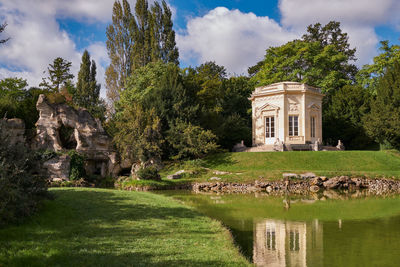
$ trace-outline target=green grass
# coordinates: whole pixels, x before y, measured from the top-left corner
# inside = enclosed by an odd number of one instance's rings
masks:
[[[300,174],[306,172],[313,172],[319,175],[329,176],[341,175],[360,176],[373,178],[376,177],[389,177],[400,178],[400,156],[398,152],[394,151],[307,151],[295,152],[266,152],[244,153],[222,153],[213,155],[206,158],[197,164],[210,169],[229,172],[232,174],[219,175],[213,174],[213,171],[208,171],[194,178],[193,181],[206,181],[213,176],[217,176],[228,182],[250,182],[258,179],[265,180],[282,178],[282,173],[287,172],[294,172]],[[181,168],[191,169],[190,164],[186,163],[170,167],[165,170],[165,175],[173,172]]]
[[[144,192],[134,192],[100,189],[86,189],[63,188],[50,190],[57,198],[45,202],[40,212],[21,225],[8,227],[0,230],[0,266],[245,266],[250,265],[234,245],[230,233],[217,222],[167,197]]]

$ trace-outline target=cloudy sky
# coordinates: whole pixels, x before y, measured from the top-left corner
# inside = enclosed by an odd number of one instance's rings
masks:
[[[195,66],[206,61],[216,61],[217,64],[225,66],[230,74],[245,74],[248,67],[261,60],[267,47],[280,45],[299,37],[304,33],[307,25],[318,22],[325,23],[334,20],[342,22],[342,29],[349,34],[351,46],[357,48],[358,66],[371,62],[372,58],[378,53],[379,41],[388,40],[393,44],[399,44],[400,26],[400,1],[393,0],[215,0],[168,0],[174,15],[174,25],[177,35],[177,43],[180,53],[181,66]],[[2,33],[1,38],[11,37],[10,41],[0,47],[0,78],[9,77],[22,77],[28,80],[30,86],[38,86],[48,65],[55,58],[60,56],[72,62],[72,71],[75,76],[78,71],[82,53],[86,48],[98,65],[98,80],[104,83],[104,70],[109,62],[105,45],[105,30],[111,19],[113,0],[0,0],[0,19],[8,23],[6,30]],[[106,94],[103,83],[102,96]],[[136,0],[129,0],[132,7]]]

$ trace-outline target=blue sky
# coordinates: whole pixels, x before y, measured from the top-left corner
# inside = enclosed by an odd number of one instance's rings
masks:
[[[260,60],[269,46],[277,46],[299,37],[304,33],[307,25],[317,22],[326,23],[332,20],[341,21],[343,31],[349,32],[351,46],[357,48],[358,66],[371,62],[372,58],[378,53],[379,41],[388,40],[393,44],[399,44],[400,17],[400,3],[396,0],[256,0],[202,0],[168,0],[173,13],[177,43],[180,53],[181,66],[197,65],[210,60],[225,66],[230,74],[245,74],[248,67]],[[81,54],[86,48],[99,66],[98,80],[103,83],[102,95],[105,96],[104,71],[108,64],[108,59],[105,43],[105,30],[111,19],[113,0],[0,0],[0,11],[1,21],[7,21],[8,26],[2,36],[13,38],[0,49],[0,78],[9,77],[25,77],[31,86],[38,85],[48,64],[56,57],[60,56],[73,62],[72,72],[76,75],[79,67]],[[133,9],[135,0],[129,0]]]

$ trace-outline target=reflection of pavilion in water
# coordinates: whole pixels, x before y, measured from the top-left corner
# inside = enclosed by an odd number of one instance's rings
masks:
[[[254,240],[253,261],[258,266],[307,266],[307,262],[315,266],[322,266],[323,262],[323,230],[322,225],[316,220],[310,223],[273,220],[268,219],[255,224],[254,235]]]

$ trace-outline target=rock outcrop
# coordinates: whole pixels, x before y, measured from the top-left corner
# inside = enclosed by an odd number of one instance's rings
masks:
[[[118,155],[114,150],[111,143],[111,139],[104,130],[99,120],[93,118],[89,112],[83,108],[76,109],[64,103],[54,104],[49,102],[45,95],[40,95],[36,107],[39,112],[39,119],[36,124],[37,130],[33,145],[34,149],[44,149],[58,151],[73,149],[85,155],[86,159],[85,167],[88,174],[94,174],[104,176],[108,175],[115,176],[120,172],[121,168]],[[65,164],[57,164],[53,162],[47,164],[50,166],[65,166]],[[61,168],[53,173],[61,173],[65,168]]]

